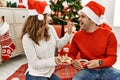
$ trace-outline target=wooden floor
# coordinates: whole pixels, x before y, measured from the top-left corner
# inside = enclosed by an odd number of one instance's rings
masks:
[[[0,66],[0,80],[5,80],[17,70],[22,64],[27,63],[27,61],[25,55],[20,55],[12,58],[8,61],[3,61],[1,65]]]

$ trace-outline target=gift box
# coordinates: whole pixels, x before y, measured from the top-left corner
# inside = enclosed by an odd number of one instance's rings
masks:
[[[55,69],[54,75],[55,74],[60,78],[62,79],[60,80],[73,80],[71,79],[75,76],[74,75],[79,71],[76,69],[71,65],[59,65],[61,66],[56,66]]]

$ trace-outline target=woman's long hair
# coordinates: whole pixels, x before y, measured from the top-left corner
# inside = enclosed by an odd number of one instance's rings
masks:
[[[44,14],[44,20],[40,20],[42,21],[38,20],[38,16],[37,15],[35,16],[29,16],[26,21],[23,28],[21,38],[23,38],[23,36],[27,33],[28,33],[29,37],[30,38],[37,44],[39,45],[39,41],[43,39],[46,41],[48,41],[50,38],[50,34],[49,36],[48,30],[49,28],[47,24],[49,23],[46,22],[47,16],[47,14]]]

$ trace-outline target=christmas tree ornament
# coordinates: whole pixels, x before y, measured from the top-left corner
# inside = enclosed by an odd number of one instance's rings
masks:
[[[67,12],[68,7],[67,7],[63,9],[65,10],[63,11]]]
[[[64,17],[66,18],[64,19],[69,20],[69,17],[67,16]]]
[[[55,3],[53,4],[57,4],[58,0],[51,0]]]
[[[77,18],[80,16],[76,15],[76,19]]]
[[[67,8],[67,12],[70,12],[71,11],[70,7],[68,10]]]
[[[76,9],[73,9],[73,12],[76,12]]]
[[[52,11],[51,14],[54,15],[55,13],[56,12]]]
[[[23,0],[19,0],[18,8],[25,8],[27,7],[23,4]]]
[[[61,18],[61,14],[63,13],[59,12],[58,13],[58,17]]]
[[[67,8],[68,6],[67,2],[65,0],[62,4],[64,8]]]
[[[55,14],[58,18],[58,12],[55,12]]]

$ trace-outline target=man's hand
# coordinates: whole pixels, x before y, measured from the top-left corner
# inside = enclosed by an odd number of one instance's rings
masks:
[[[99,60],[91,60],[84,63],[88,66],[86,67],[90,69],[99,67]]]
[[[79,69],[84,69],[79,60],[74,60],[72,63],[72,64],[76,69],[81,70]]]

